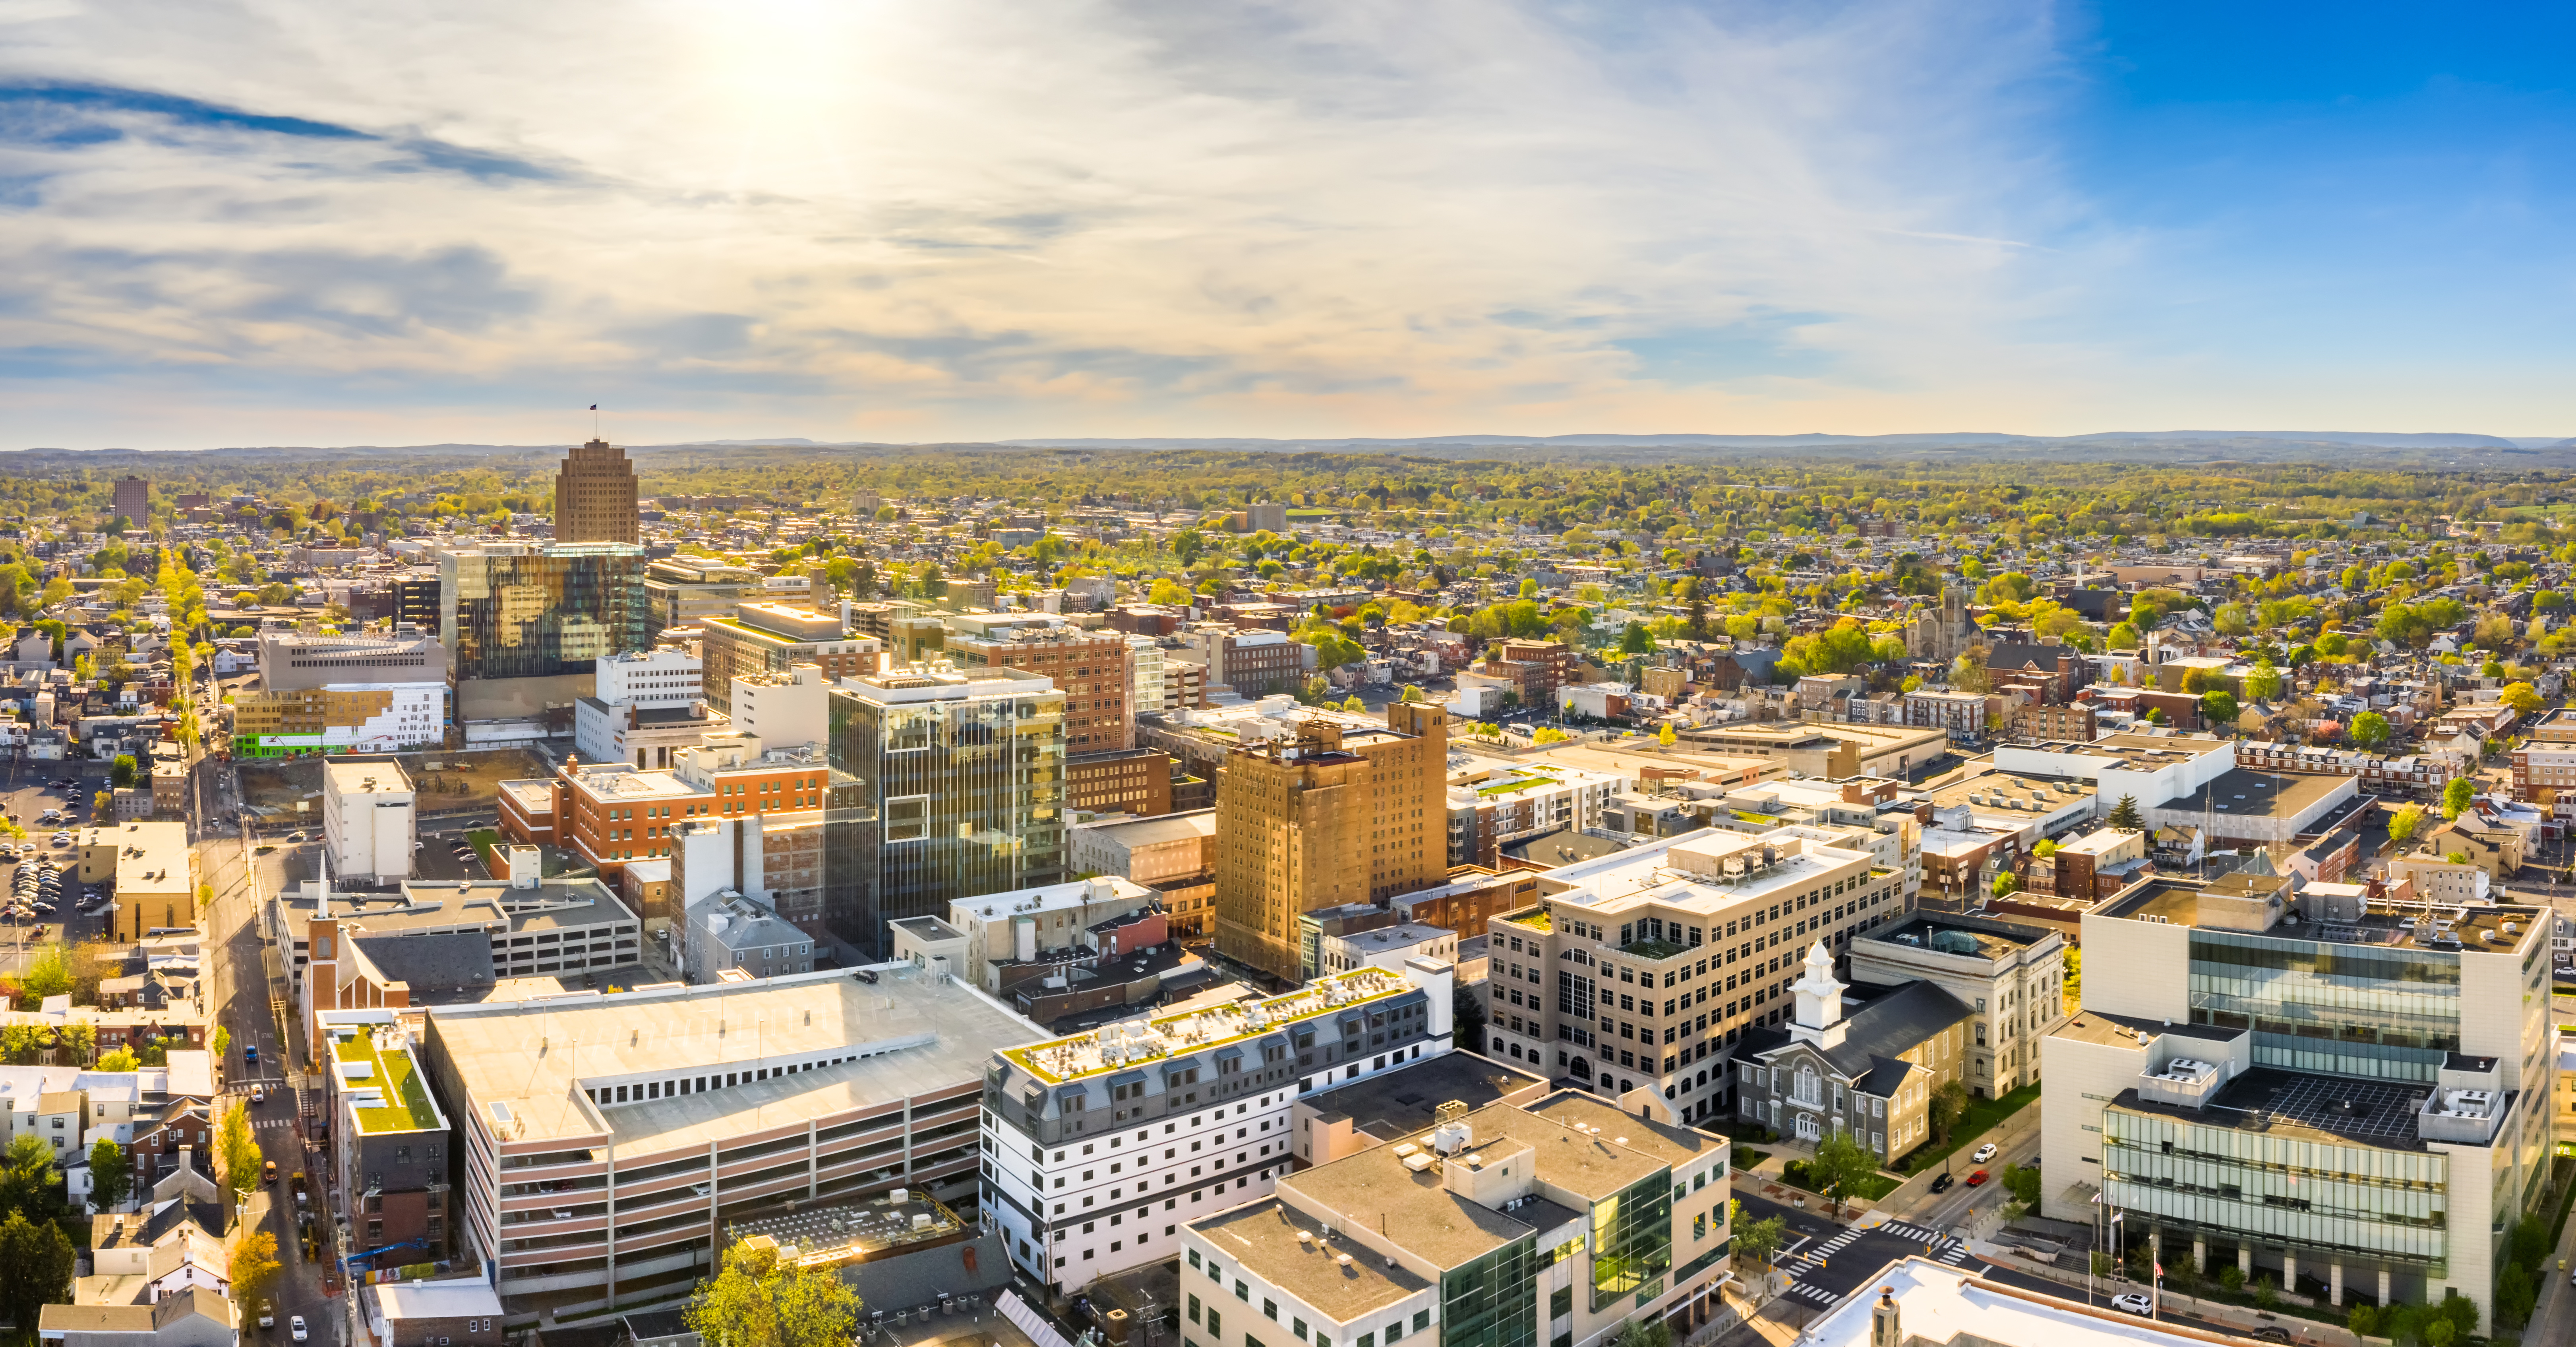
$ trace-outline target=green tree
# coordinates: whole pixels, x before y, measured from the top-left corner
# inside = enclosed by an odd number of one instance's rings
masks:
[[[2527,720],[2541,710],[2545,703],[2529,682],[2514,682],[2506,685],[2499,691],[2499,700],[2514,711],[2518,717]]]
[[[2208,691],[2201,695],[2200,709],[2204,724],[2213,728],[2233,728],[2241,712],[2234,695],[2221,688]]]
[[[739,1241],[726,1249],[717,1275],[702,1282],[684,1311],[684,1321],[706,1341],[732,1347],[845,1347],[854,1330],[861,1304],[854,1290],[830,1268],[808,1268],[782,1261],[776,1249]]]
[[[2124,794],[2116,804],[2107,820],[2112,827],[2132,832],[2144,831],[2142,812],[2134,796]]]
[[[2421,830],[2425,817],[2425,811],[2418,805],[2410,803],[2401,808],[2392,815],[2387,826],[2387,833],[2392,846],[2400,846],[2409,841]]]
[[[2455,777],[2444,788],[2441,806],[2445,820],[2455,820],[2471,806],[2476,792],[2475,786],[2469,777]]]
[[[1621,1325],[1614,1338],[1614,1347],[1672,1347],[1672,1331],[1669,1325],[1661,1319],[1632,1319]]]
[[[2020,889],[2020,878],[2010,870],[1996,874],[1990,885],[1991,897],[2002,898]]]
[[[124,1149],[111,1139],[103,1137],[93,1143],[88,1158],[92,1187],[90,1202],[93,1213],[103,1213],[126,1199],[131,1185],[131,1163]]]
[[[1843,1199],[1862,1182],[1878,1171],[1877,1158],[1847,1131],[1838,1130],[1820,1140],[1808,1167],[1809,1173],[1834,1202],[1834,1219],[1840,1220]]]
[[[1740,1202],[1730,1199],[1730,1224],[1735,1252],[1749,1263],[1759,1266],[1767,1271],[1784,1241],[1785,1220],[1777,1216],[1751,1221],[1742,1219]]]
[[[1660,727],[1656,736],[1659,746],[1666,748],[1674,747],[1677,742],[1677,734],[1671,722],[1665,722]]]
[[[1936,1087],[1927,1099],[1927,1119],[1939,1143],[1947,1144],[1951,1131],[1965,1115],[1970,1100],[1964,1083],[1952,1079]]]
[[[2353,717],[2347,729],[2347,734],[2356,746],[2375,752],[2389,740],[2393,729],[2385,716],[2375,711],[2362,711]]]
[[[1617,650],[1622,654],[1641,655],[1654,652],[1656,643],[1643,625],[1632,621],[1624,627]]]
[[[112,786],[118,788],[131,788],[136,784],[137,762],[132,754],[121,754],[113,759],[110,778]]]
[[[5,1309],[20,1326],[34,1326],[44,1304],[68,1302],[75,1262],[74,1249],[61,1226],[51,1221],[32,1221],[24,1212],[12,1210],[0,1222],[0,1309]],[[32,1333],[23,1327],[20,1332],[32,1340]]]
[[[22,993],[36,999],[67,994],[74,990],[75,980],[68,959],[60,945],[46,946],[25,969],[19,979]]]
[[[226,1191],[237,1194],[250,1192],[258,1185],[264,1156],[253,1135],[246,1100],[237,1098],[231,1107],[221,1114],[216,1131],[215,1150],[219,1180]]]
[[[1418,686],[1409,683],[1402,686],[1399,695],[1399,701],[1410,704],[1423,702],[1426,698],[1423,689]]]
[[[219,1063],[227,1056],[232,1040],[232,1034],[228,1027],[218,1025],[213,1031],[209,1041],[213,1056]]]
[[[96,1064],[96,1069],[103,1072],[131,1072],[139,1069],[141,1065],[140,1059],[136,1053],[125,1047],[117,1047],[101,1057]]]
[[[1158,605],[1186,607],[1194,602],[1194,595],[1185,587],[1168,578],[1157,578],[1149,588],[1148,602]]]
[[[2259,660],[2244,682],[2244,692],[2248,698],[2257,701],[2268,701],[2278,698],[2283,690],[2284,679],[2268,657]]]

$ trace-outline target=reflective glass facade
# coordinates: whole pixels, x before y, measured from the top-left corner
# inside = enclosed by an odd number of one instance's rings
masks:
[[[825,919],[835,934],[865,951],[887,952],[886,922],[914,916],[943,915],[955,899],[1062,882],[1068,847],[1064,817],[1064,694],[1013,679],[1014,692],[935,701],[887,702],[862,691],[835,689],[829,702],[831,789],[826,812]]]
[[[2245,1239],[2296,1246],[2302,1251],[2340,1251],[2381,1260],[2420,1264],[2438,1276],[2446,1262],[2448,1156],[2432,1152],[2375,1148],[2308,1136],[2205,1125],[2113,1107],[2103,1111],[2103,1201],[2134,1216],[2229,1243]]]
[[[1659,1294],[1671,1265],[1671,1194],[1669,1177],[1660,1175],[1629,1187],[1592,1206],[1593,1281],[1590,1308],[1597,1313],[1621,1297],[1653,1288],[1640,1302]]]
[[[1439,1327],[1439,1347],[1534,1347],[1537,1330],[1537,1287],[1534,1236],[1526,1236],[1442,1274],[1440,1290],[1442,1304]]]
[[[599,544],[500,547],[445,553],[441,558],[440,640],[451,656],[457,681],[592,675],[599,657],[647,649],[657,631],[644,590],[645,557],[637,545]]]
[[[2459,954],[2416,948],[2402,950],[2196,929],[2190,936],[2190,1010],[2195,1023],[2252,1030],[2254,1064],[2311,1072],[2432,1082],[2447,1053],[2460,1049]]]

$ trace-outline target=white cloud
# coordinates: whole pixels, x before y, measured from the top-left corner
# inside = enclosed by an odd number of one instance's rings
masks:
[[[1404,434],[1442,431],[2048,429],[2100,385],[2103,353],[2049,337],[2126,247],[2058,186],[2043,131],[2054,58],[2048,29],[2025,5],[1743,6],[906,4],[740,0],[730,3],[367,6],[267,3],[17,7],[0,78],[0,221],[0,346],[24,398],[23,442],[160,444],[556,437],[564,411],[597,399],[629,410],[626,439],[765,433],[922,438],[1048,434]]]

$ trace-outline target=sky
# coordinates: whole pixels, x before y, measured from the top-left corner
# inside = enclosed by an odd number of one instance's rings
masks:
[[[1064,0],[310,3],[299,0],[0,0],[0,448],[568,442],[599,428],[619,443],[775,437],[902,442],[1085,437],[2310,429],[2576,435],[2564,374],[2576,356],[2576,120],[2568,6],[1922,3]]]

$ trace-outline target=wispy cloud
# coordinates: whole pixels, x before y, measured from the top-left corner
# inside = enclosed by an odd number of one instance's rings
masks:
[[[797,0],[387,6],[144,0],[0,12],[0,374],[21,380],[19,438],[57,443],[388,438],[342,411],[354,386],[426,440],[566,435],[560,412],[596,399],[627,407],[629,439],[731,434],[749,420],[820,436],[1643,430],[2048,428],[2122,378],[2116,339],[2077,317],[2099,302],[2140,246],[2066,186],[2049,128],[2065,81],[2049,7],[2033,3],[1565,5],[1501,0],[828,4]]]

